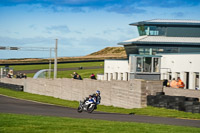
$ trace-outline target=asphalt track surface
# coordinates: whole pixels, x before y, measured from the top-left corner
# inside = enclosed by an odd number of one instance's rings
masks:
[[[110,113],[100,112],[94,111],[94,112],[90,114],[85,112],[79,113],[75,109],[64,107],[52,105],[41,103],[30,101],[22,100],[0,95],[0,113],[5,113],[24,114],[33,115],[54,116],[64,117],[77,118],[97,119],[113,121],[134,122],[144,123],[159,124],[174,125],[181,126],[185,126],[196,127],[200,128],[200,120],[177,119],[173,118],[153,117],[149,116],[133,115],[124,114]]]

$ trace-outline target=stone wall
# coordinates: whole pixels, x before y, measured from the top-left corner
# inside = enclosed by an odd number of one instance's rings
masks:
[[[188,97],[199,98],[200,100],[200,90],[196,90],[186,89],[175,88],[165,87],[163,90],[164,93],[165,91],[165,95],[178,96],[184,96]]]
[[[30,78],[26,79],[13,79],[3,78],[0,82],[11,83],[20,85],[24,85],[24,91],[26,92],[43,95],[51,96],[62,99],[78,101],[81,100],[90,94],[95,93],[97,89],[101,91],[101,98],[102,96],[101,104],[104,105],[119,107],[126,108],[137,108],[146,107],[147,105],[147,95],[154,94],[158,92],[162,91],[162,81],[147,81],[139,79],[132,80],[128,81],[120,81],[116,80],[110,81],[103,81],[87,79],[82,80],[68,79],[65,78],[61,79],[34,79]]]

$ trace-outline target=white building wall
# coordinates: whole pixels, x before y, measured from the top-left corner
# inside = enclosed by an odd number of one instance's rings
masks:
[[[104,75],[108,75],[108,80],[128,80],[127,77],[128,77],[127,75],[129,71],[129,67],[128,60],[105,60],[104,65]]]
[[[162,78],[160,79],[169,79],[169,76],[164,76],[171,74],[171,78],[173,78],[177,79],[177,77],[180,77],[185,84],[187,80],[188,82],[188,89],[195,89],[197,83],[195,82],[196,78],[196,74],[199,74],[200,72],[200,54],[162,54],[161,63],[161,75],[164,75],[160,77]]]
[[[169,73],[169,71],[174,72],[180,72],[184,71],[191,72],[200,72],[200,54],[162,54],[161,63],[161,73],[164,72],[168,71]]]

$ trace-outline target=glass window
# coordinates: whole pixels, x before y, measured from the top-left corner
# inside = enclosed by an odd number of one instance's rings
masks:
[[[138,31],[140,36],[145,35],[146,35],[145,28],[145,26],[138,26]]]
[[[163,52],[165,50],[163,49],[158,49],[159,52]]]
[[[145,55],[149,55],[150,53],[150,49],[149,48],[145,48]]]
[[[136,68],[136,72],[142,72],[142,58],[141,57],[137,57],[137,62],[136,66],[137,64]]]
[[[143,48],[139,48],[139,53],[140,55],[144,55],[144,49]]]
[[[166,34],[166,27],[162,27],[152,26],[141,26],[141,25],[137,27],[138,29],[138,31],[140,36],[147,35],[157,36],[158,35],[162,35],[162,36]]]
[[[145,26],[146,35],[159,35],[159,32],[157,27],[155,26]]]
[[[159,72],[159,58],[153,58],[153,72]]]
[[[143,72],[151,72],[151,67],[152,61],[151,63],[152,59],[151,57],[144,57],[143,60]]]
[[[160,57],[137,57],[136,60],[136,72],[156,72],[156,73],[160,72]]]
[[[139,50],[138,50],[140,55],[152,55],[152,48],[139,48]]]

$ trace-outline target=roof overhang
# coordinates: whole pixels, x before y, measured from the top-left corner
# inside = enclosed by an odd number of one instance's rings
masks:
[[[195,46],[200,47],[200,37],[196,38],[192,37],[174,37],[158,36],[140,36],[140,37],[129,40],[122,42],[118,43],[118,45],[150,45],[148,46],[153,45],[174,45],[172,46],[176,45],[189,46]]]
[[[148,26],[169,26],[184,27],[182,26],[187,27],[200,27],[200,21],[196,20],[167,20],[153,19],[155,20],[142,21],[129,24],[129,25],[138,26],[143,26],[141,25]]]

